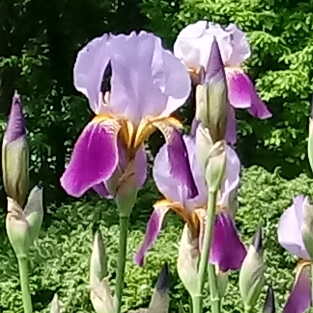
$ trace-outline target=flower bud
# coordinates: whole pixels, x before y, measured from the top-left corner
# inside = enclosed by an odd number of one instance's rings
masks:
[[[13,99],[11,110],[5,133],[3,138],[2,151],[2,166],[4,186],[7,195],[18,203],[22,208],[26,198],[29,180],[28,175],[29,160],[28,151],[28,147],[26,139],[26,133],[25,122],[20,97],[17,93],[15,93]]]
[[[247,311],[254,307],[262,289],[264,285],[265,279],[264,275],[265,267],[263,261],[262,235],[261,226],[259,227],[256,233],[252,243],[249,248],[248,252],[244,260],[240,271],[239,280],[239,287],[241,295],[245,308]]]
[[[105,278],[101,281],[99,281],[96,277],[92,282],[91,286],[90,297],[93,306],[96,313],[113,313],[114,311],[113,298],[110,291],[107,281]]]
[[[267,290],[264,306],[263,311],[263,313],[275,313],[276,311],[275,303],[275,299],[274,292],[272,286],[269,286]]]
[[[198,247],[199,242],[198,238],[193,238],[190,230],[187,224],[185,224],[182,235],[179,248],[178,257],[177,270],[178,268],[178,274],[185,287],[191,296],[196,295],[197,293],[198,280],[199,280],[197,268],[200,254],[199,251],[199,245]]]
[[[101,234],[98,230],[95,234],[94,239],[93,248],[91,256],[90,265],[90,285],[92,285],[94,280],[98,282],[105,278],[107,275],[107,255],[106,255],[104,246]]]
[[[38,185],[33,188],[30,193],[28,197],[28,200],[24,210],[25,217],[28,222],[30,229],[29,228],[30,236],[30,244],[32,244],[34,240],[38,237],[41,227],[43,219],[44,212],[43,209],[43,191],[42,184],[43,183],[39,182]]]
[[[158,281],[157,281],[155,290],[150,302],[148,310],[149,313],[167,313],[169,309],[169,302],[170,300],[168,292],[169,292],[169,288],[170,276],[169,269],[167,264],[165,264],[162,269],[159,275]]]
[[[303,219],[302,223],[301,228],[302,237],[304,245],[311,259],[313,259],[313,207],[309,202],[309,201],[308,197],[305,197],[303,204]]]
[[[23,257],[27,257],[28,252],[30,247],[30,238],[29,229],[30,227],[22,209],[18,203],[14,200],[8,197],[7,199],[8,203],[8,211],[6,219],[6,228],[9,240],[14,250],[16,255],[18,258]]]
[[[227,84],[224,66],[216,38],[214,37],[208,62],[207,67],[203,73],[202,85],[198,85],[196,91],[196,119],[200,119],[204,127],[208,128],[212,139],[213,143],[224,139],[226,131],[228,98],[227,93]]]
[[[50,313],[61,313],[60,305],[59,304],[58,296],[59,295],[55,294],[51,303],[51,306]]]

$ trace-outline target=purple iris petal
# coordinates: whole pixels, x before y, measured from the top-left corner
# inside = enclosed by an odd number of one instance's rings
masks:
[[[235,108],[250,108],[252,105],[252,100],[251,98],[253,90],[251,89],[252,85],[248,76],[240,69],[226,68],[228,88],[228,96],[230,104]]]
[[[107,189],[104,183],[99,183],[101,184],[98,184],[94,186],[93,187],[93,188],[97,193],[100,197],[104,197],[105,198],[110,199],[114,198],[112,196]]]
[[[294,285],[291,292],[289,297],[283,310],[283,313],[301,313],[305,312],[310,307],[311,301],[311,289],[310,276],[309,274],[310,270],[310,266],[303,266],[297,274]]]
[[[13,98],[11,109],[5,134],[5,140],[7,143],[11,143],[11,142],[16,140],[21,137],[26,135],[26,131],[25,122],[22,106],[21,100],[19,94],[15,91]]]
[[[160,205],[156,204],[153,211],[147,224],[145,238],[138,251],[135,255],[134,258],[134,262],[140,266],[144,265],[145,256],[148,250],[151,249],[159,234],[161,230],[162,226],[163,220],[170,207],[166,205],[162,205],[160,201]]]
[[[194,118],[192,122],[190,132],[190,136],[196,136],[196,131],[201,122],[198,119]]]
[[[272,117],[272,114],[268,109],[265,104],[264,104],[255,90],[253,86],[251,97],[252,97],[252,104],[248,111],[251,115],[260,119],[266,119]]]
[[[96,38],[91,41],[78,53],[76,61],[74,67],[74,84],[77,90],[81,92],[88,98],[91,108],[96,114],[103,113],[105,110],[105,108],[99,100],[99,94],[101,89],[101,85],[105,69],[108,64],[110,57],[108,49],[109,35],[105,34],[101,37]]]
[[[234,108],[230,105],[228,105],[227,120],[227,124],[225,138],[226,142],[232,145],[234,145],[237,141],[237,124],[236,119],[235,112]]]
[[[210,255],[210,263],[217,265],[222,272],[225,272],[229,270],[237,270],[240,268],[243,261],[246,255],[246,249],[244,245],[241,241],[238,234],[235,224],[230,214],[226,212],[217,213],[214,227],[212,245]]]
[[[278,227],[278,241],[280,245],[292,254],[297,256],[303,259],[309,260],[310,258],[305,248],[302,238],[301,229],[303,218],[303,212],[304,196],[300,195],[293,199],[293,205],[286,210],[282,215],[279,222]]]
[[[195,143],[195,138],[188,136],[182,136],[188,155],[189,170],[191,174],[199,194],[192,199],[188,199],[188,194],[190,193],[189,188],[183,181],[177,179],[177,176],[172,175],[172,165],[170,157],[169,148],[167,144],[162,146],[155,158],[153,169],[153,177],[160,192],[169,200],[180,203],[184,208],[193,210],[195,206],[202,206],[206,204],[207,198],[207,190],[204,178],[203,177],[202,172],[197,162],[195,152],[196,148]],[[177,166],[183,166],[178,164],[177,164]]]
[[[138,189],[142,187],[144,184],[147,178],[147,154],[144,148],[144,146],[143,146],[138,149],[135,159],[136,161],[136,176],[138,187]]]
[[[93,122],[89,123],[83,131],[75,144],[69,164],[61,179],[61,184],[68,194],[77,197],[82,196],[87,190],[100,183],[107,180],[114,172],[118,163],[117,135],[118,133],[119,127],[114,120],[108,120],[106,121],[97,123]]]

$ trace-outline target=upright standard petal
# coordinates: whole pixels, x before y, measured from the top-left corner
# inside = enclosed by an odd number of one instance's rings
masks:
[[[280,245],[292,254],[297,256],[300,258],[308,260],[310,259],[308,254],[306,250],[302,239],[301,228],[302,223],[303,219],[303,212],[304,196],[300,195],[293,199],[293,205],[286,210],[282,215],[279,221],[278,228],[278,241]]]
[[[75,197],[80,197],[89,189],[97,185],[111,177],[117,167],[118,161],[117,136],[120,126],[116,121],[111,119],[105,120],[96,119],[88,124],[78,139],[74,147],[69,164],[61,179],[61,184],[68,194]]]
[[[147,251],[151,249],[159,234],[161,230],[162,226],[163,220],[166,214],[170,209],[170,202],[163,200],[165,201],[160,201],[155,204],[153,213],[151,215],[147,224],[145,238],[138,251],[134,257],[134,262],[140,266],[144,265],[145,256]]]
[[[101,90],[101,86],[105,70],[109,62],[110,56],[109,58],[108,43],[110,38],[108,34],[104,34],[102,37],[98,37],[94,39],[90,42],[78,53],[76,61],[74,67],[74,84],[76,89],[84,94],[88,99],[92,110],[97,114],[105,112],[105,108],[99,100],[99,95]]]
[[[246,249],[244,245],[240,239],[235,225],[230,214],[226,212],[221,212],[216,215],[216,218],[213,233],[212,245],[210,255],[210,263],[218,266],[221,271],[225,272],[229,270],[237,270],[240,268],[243,261],[246,255]]]
[[[170,123],[162,122],[157,122],[153,124],[163,133],[166,140],[166,144],[167,154],[170,166],[170,174],[176,181],[176,183],[179,183],[186,188],[187,195],[187,199],[191,199],[196,197],[199,193],[190,166],[190,162],[186,144],[181,133],[174,127]]]
[[[301,313],[305,312],[310,307],[311,301],[311,293],[310,270],[310,265],[308,266],[299,266],[293,287],[289,297],[283,310],[283,313]]]
[[[163,58],[163,50],[160,39],[152,34],[144,32],[140,32],[138,36],[134,31],[129,36],[123,35],[116,36],[111,39],[109,44],[112,68],[111,91],[111,96],[110,100],[113,112],[127,118],[137,126],[146,117],[157,117],[166,109],[167,98],[160,88],[159,79],[164,77]]]

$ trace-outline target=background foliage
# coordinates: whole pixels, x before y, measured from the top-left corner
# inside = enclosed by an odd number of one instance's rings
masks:
[[[93,233],[99,226],[105,239],[109,260],[110,282],[114,286],[118,240],[118,220],[114,204],[104,200],[92,200],[84,199],[69,205],[64,205],[57,210],[51,222],[46,218],[46,225],[32,251],[31,287],[36,312],[48,312],[46,307],[52,299],[54,292],[58,292],[67,313],[80,313],[93,312],[89,301],[88,282],[88,272]],[[276,235],[278,218],[290,204],[293,196],[302,193],[313,196],[313,180],[303,174],[290,181],[284,179],[276,172],[272,174],[259,167],[254,166],[244,171],[239,196],[240,207],[235,220],[245,242],[249,243],[259,223],[264,224],[264,237],[267,284],[273,284],[280,313],[293,282],[293,270],[297,260],[278,245]],[[165,262],[169,262],[172,271],[171,296],[171,312],[187,312],[188,296],[178,278],[176,271],[177,244],[182,228],[180,220],[174,215],[169,216],[155,247],[149,254],[144,268],[140,268],[132,263],[132,258],[143,237],[146,222],[153,203],[158,199],[153,183],[150,181],[140,195],[136,209],[132,216],[130,239],[128,245],[128,260],[126,272],[126,284],[124,302],[124,313],[130,308],[147,306],[159,271]],[[21,299],[19,291],[18,273],[12,250],[6,239],[0,242],[0,311],[4,313],[22,313]],[[225,312],[240,313],[242,308],[237,285],[237,273],[233,273],[224,304]],[[262,294],[262,301],[259,301],[259,310],[262,305],[264,294]]]

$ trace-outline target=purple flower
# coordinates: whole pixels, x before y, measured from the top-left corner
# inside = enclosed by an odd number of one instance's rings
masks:
[[[171,174],[187,186],[189,198],[195,196],[197,191],[188,166],[189,162],[185,152],[186,148],[181,133],[176,129],[182,125],[169,115],[183,105],[190,92],[190,79],[180,61],[171,53],[163,48],[160,39],[152,34],[141,31],[138,35],[134,32],[129,35],[121,35],[115,36],[106,34],[89,42],[78,54],[74,69],[74,84],[77,90],[81,92],[88,98],[90,106],[96,115],[93,119],[85,128],[75,144],[69,164],[61,179],[61,184],[68,194],[77,197],[82,196],[88,189],[93,188],[101,195],[107,197],[115,195],[122,182],[131,178],[139,188],[145,183],[147,162],[143,143],[153,131],[158,128],[162,131],[168,144],[168,151],[171,161]]]
[[[283,311],[285,313],[301,313],[306,311],[310,307],[311,299],[311,292],[310,277],[309,277],[311,262],[309,255],[305,247],[302,237],[303,217],[304,217],[303,213],[304,207],[308,199],[301,194],[293,199],[293,205],[286,210],[281,217],[278,226],[278,240],[281,246],[287,250],[287,251],[301,259],[296,269],[296,274],[294,284],[291,292]]]
[[[161,148],[156,157],[153,169],[153,176],[159,191],[164,195],[166,199],[156,203],[147,225],[146,234],[143,242],[135,256],[135,262],[141,266],[144,264],[145,255],[149,249],[151,249],[161,230],[163,219],[168,211],[172,210],[181,216],[188,225],[193,237],[199,239],[199,247],[201,246],[202,236],[202,232],[205,221],[205,209],[207,202],[207,187],[199,165],[196,160],[196,151],[195,138],[190,136],[184,136],[183,138],[186,145],[189,157],[191,171],[199,193],[197,197],[190,199],[188,197],[188,190],[184,185],[172,177],[170,173],[170,165],[169,156],[167,151],[166,144]],[[219,266],[221,270],[226,271],[230,269],[234,270],[239,268],[246,254],[246,249],[240,240],[232,217],[230,200],[232,193],[236,191],[239,183],[240,162],[235,152],[229,147],[227,147],[226,179],[220,194],[214,231],[214,235],[210,258],[211,263]],[[225,249],[226,245],[232,249]]]
[[[240,67],[243,62],[250,57],[251,53],[249,44],[245,34],[232,23],[224,29],[220,25],[205,21],[198,21],[197,23],[188,25],[180,32],[174,45],[174,54],[181,59],[191,74],[191,77],[198,77],[202,67],[206,70],[212,46],[215,37],[218,43],[225,68],[228,88],[228,96],[230,104],[228,118],[228,126],[226,138],[230,144],[236,143],[236,124],[234,108],[246,108],[250,114],[261,119],[270,118],[272,115],[259,97],[248,75]],[[202,83],[199,77],[197,83]]]

